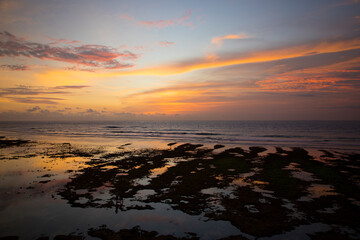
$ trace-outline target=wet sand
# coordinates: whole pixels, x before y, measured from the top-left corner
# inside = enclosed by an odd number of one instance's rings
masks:
[[[2,180],[0,188],[0,239],[272,239],[360,239],[360,233],[360,173],[360,154],[335,152],[320,149],[321,155],[312,157],[306,149],[298,148],[285,149],[277,146],[272,152],[263,147],[227,147],[220,143],[211,147],[198,144],[170,142],[165,148],[132,148],[130,143],[125,142],[114,148],[103,147],[79,146],[68,143],[45,143],[0,137],[0,176]]]

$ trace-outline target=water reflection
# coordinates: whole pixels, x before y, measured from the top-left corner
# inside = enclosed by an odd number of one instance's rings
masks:
[[[260,147],[252,147],[245,149],[239,147],[229,148],[216,146],[212,148],[193,144],[173,144],[164,148],[130,149],[123,143],[120,149],[112,147],[85,147],[68,144],[30,144],[24,146],[5,148],[0,165],[1,186],[0,214],[0,227],[0,234],[38,237],[44,234],[49,237],[73,232],[86,235],[90,227],[97,228],[105,223],[116,235],[120,229],[132,229],[135,225],[146,231],[156,231],[162,235],[170,235],[178,237],[189,237],[188,231],[203,239],[216,239],[233,235],[247,239],[266,236],[275,236],[284,231],[289,232],[307,228],[314,219],[318,219],[328,227],[332,224],[356,230],[353,226],[357,221],[358,206],[348,199],[358,200],[358,187],[352,180],[357,176],[348,171],[347,158],[355,156],[343,155],[341,160],[331,160],[331,164],[327,164],[328,155],[324,157],[323,162],[314,160],[304,149],[280,149],[269,152]],[[355,165],[359,162],[352,161],[350,165]],[[98,229],[93,234],[103,231]]]

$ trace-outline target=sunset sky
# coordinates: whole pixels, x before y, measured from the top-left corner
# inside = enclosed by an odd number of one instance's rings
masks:
[[[82,120],[103,119],[108,120],[133,119],[246,120],[360,120],[360,0],[293,0],[255,0],[193,1],[178,0],[108,1],[82,0],[74,1],[0,0],[0,120]]]

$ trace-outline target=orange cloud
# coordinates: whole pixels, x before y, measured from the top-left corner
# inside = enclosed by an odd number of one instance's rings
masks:
[[[216,46],[221,46],[223,41],[225,40],[232,39],[244,39],[251,38],[248,35],[244,34],[240,33],[242,34],[232,34],[218,37],[214,37],[211,42],[213,44],[218,45]]]
[[[171,25],[174,25],[174,21],[166,20],[159,20],[157,21],[140,21],[138,22],[140,25],[152,27],[162,28],[167,27]]]
[[[202,97],[203,93],[196,91],[188,91],[178,90],[180,91],[168,92],[164,92],[160,94],[149,95],[145,96],[140,96],[131,99],[131,102],[128,102],[123,110],[129,111],[134,113],[153,114],[159,113],[166,114],[180,114],[194,112],[199,112],[208,110],[215,107],[224,105],[227,103],[224,101],[210,101],[205,99],[199,100],[195,100],[191,98],[196,94]]]
[[[15,1],[5,0],[1,1],[0,2],[0,10],[7,10],[15,8],[19,6],[19,3]]]
[[[318,91],[327,92],[352,91],[360,88],[360,83],[358,80],[360,76],[360,69],[357,67],[360,63],[360,57],[352,60],[321,67],[297,70],[271,76],[266,79],[257,82],[258,89],[262,91],[291,92],[301,92]]]
[[[360,90],[360,67],[359,69],[360,58],[356,58],[336,63],[331,63],[321,66],[291,70],[279,73],[271,72],[269,76],[263,79],[255,81],[238,80],[224,81],[191,82],[178,84],[137,93],[125,97],[126,110],[132,112],[184,114],[198,112],[211,112],[215,109],[228,108],[241,105],[247,108],[245,104],[264,104],[264,99],[269,99],[265,101],[280,101],[275,104],[281,104],[290,105],[292,101],[316,101],[313,99],[324,99],[323,96],[329,96],[341,94],[350,98]],[[268,75],[263,72],[257,73],[255,72],[252,77],[257,74],[264,76]],[[286,96],[290,102],[280,103]],[[300,59],[303,61],[309,61],[308,57]]]
[[[140,69],[127,71],[121,71],[109,73],[103,73],[102,76],[121,76],[142,75],[163,76],[179,74],[197,70],[216,68],[242,64],[268,62],[280,60],[320,54],[340,52],[350,50],[360,49],[360,38],[353,38],[349,39],[345,39],[329,41],[325,41],[312,43],[289,47],[253,52],[238,54],[241,56],[228,58],[224,57],[220,57],[214,60],[214,58],[202,58],[177,64],[156,66],[151,68]]]
[[[234,101],[234,91],[238,93],[240,89],[244,89],[240,83],[219,81],[220,82],[187,83],[174,85],[172,86],[160,88],[134,94],[127,96],[125,101],[122,102],[128,107],[124,108],[128,111],[149,114],[159,113],[174,114],[181,114],[185,113],[206,111],[213,108],[230,104]]]
[[[219,57],[217,54],[213,53],[205,53],[205,58],[210,61],[214,61],[220,58]]]

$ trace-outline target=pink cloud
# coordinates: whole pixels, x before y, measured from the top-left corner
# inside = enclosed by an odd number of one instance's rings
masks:
[[[150,48],[148,46],[144,46],[138,45],[140,46],[135,46],[134,49],[138,51],[144,51]]]
[[[159,20],[157,21],[140,21],[138,22],[140,25],[152,27],[162,28],[167,27],[171,25],[174,25],[174,21],[166,20]]]
[[[134,65],[130,63],[122,63],[117,59],[128,60],[136,60],[139,56],[127,50],[121,52],[117,49],[111,47],[100,45],[61,46],[53,46],[49,44],[45,44],[30,42],[4,31],[5,32],[0,32],[0,57],[21,57],[35,58],[43,60],[47,59],[87,66],[108,69],[118,69],[131,67]],[[70,41],[60,38],[58,42],[74,43],[74,41]]]
[[[128,21],[132,21],[142,26],[158,28],[163,28],[171,26],[179,25],[193,27],[194,25],[193,23],[189,21],[191,19],[192,15],[192,11],[191,9],[187,11],[186,11],[185,15],[181,17],[172,19],[164,19],[152,21],[146,20],[147,21],[142,20],[142,21],[135,19],[134,17],[127,14],[123,14],[118,17],[121,19],[123,19]]]
[[[81,42],[79,41],[74,40],[62,39],[58,39],[49,37],[49,38],[52,42],[48,44],[52,45],[61,44],[61,43],[66,44],[78,44]]]
[[[160,46],[165,47],[170,46],[176,43],[174,42],[164,41],[160,41],[159,44]]]
[[[186,12],[185,16],[182,17],[177,20],[178,23],[182,23],[191,18],[192,14],[192,10],[191,9]]]
[[[91,68],[81,68],[74,66],[70,67],[65,68],[65,70],[76,71],[92,72],[95,72],[95,69]]]
[[[133,17],[127,14],[123,14],[119,16],[120,19],[129,20],[129,21],[133,21],[135,19]]]
[[[74,44],[79,43],[81,42],[79,41],[73,40],[75,41],[69,41],[66,43],[70,44]]]

